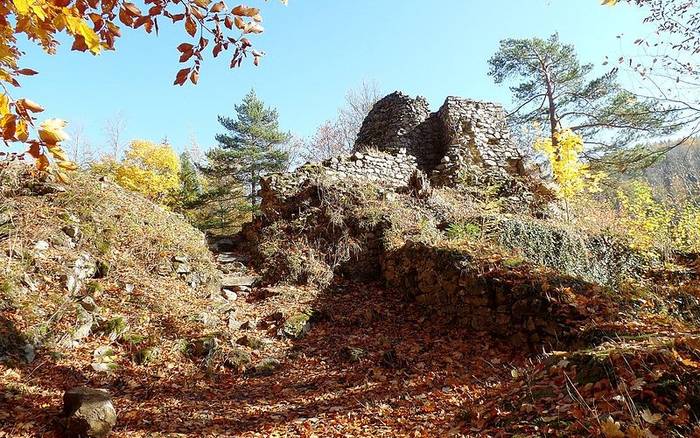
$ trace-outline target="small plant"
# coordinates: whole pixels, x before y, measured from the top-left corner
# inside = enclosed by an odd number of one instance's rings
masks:
[[[520,266],[524,264],[525,263],[525,259],[519,256],[512,256],[514,257],[510,257],[503,260],[503,265],[508,268],[515,268]]]
[[[8,295],[11,294],[14,288],[14,284],[9,280],[3,280],[0,284],[0,294],[4,295]]]
[[[98,294],[99,294],[104,291],[104,288],[99,282],[95,281],[89,281],[86,285],[86,290],[87,294],[92,296]]]
[[[156,360],[160,355],[160,350],[155,347],[147,347],[137,351],[134,355],[134,361],[139,365],[146,366],[150,364]]]
[[[111,319],[107,321],[104,325],[102,330],[106,335],[115,340],[121,338],[122,335],[128,331],[128,325],[124,317],[119,316]]]
[[[446,237],[451,241],[455,241],[460,242],[470,240],[474,240],[478,239],[481,235],[481,228],[477,225],[470,222],[459,222],[457,223],[453,223],[448,226],[446,230]]]

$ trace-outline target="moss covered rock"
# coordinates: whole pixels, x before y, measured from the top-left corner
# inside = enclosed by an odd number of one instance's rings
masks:
[[[294,339],[299,339],[305,336],[311,328],[311,315],[308,313],[299,313],[291,316],[285,321],[281,330],[281,335]]]

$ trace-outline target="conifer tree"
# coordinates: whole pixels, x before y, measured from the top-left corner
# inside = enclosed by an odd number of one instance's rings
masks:
[[[280,147],[290,139],[290,134],[280,130],[277,110],[267,107],[256,95],[253,89],[244,98],[241,104],[235,106],[235,118],[219,116],[218,120],[227,132],[216,135],[218,146],[207,153],[209,165],[201,170],[210,178],[222,182],[229,178],[248,187],[248,196],[251,206],[255,207],[258,203],[257,194],[260,178],[268,173],[285,170],[288,158],[287,153]]]
[[[511,122],[517,126],[536,124],[546,128],[555,151],[559,151],[557,133],[564,129],[569,129],[583,138],[590,147],[606,150],[612,150],[629,145],[641,138],[652,137],[673,132],[680,127],[673,122],[675,108],[660,104],[657,100],[638,96],[622,88],[617,81],[617,70],[612,70],[598,77],[593,77],[593,64],[581,64],[573,46],[561,42],[555,33],[547,39],[509,39],[501,41],[499,50],[489,61],[490,69],[489,73],[497,84],[512,82],[511,90],[516,107],[510,114]]]
[[[193,162],[189,152],[185,151],[180,156],[180,186],[179,201],[184,208],[197,202],[202,195],[203,191],[195,164]]]

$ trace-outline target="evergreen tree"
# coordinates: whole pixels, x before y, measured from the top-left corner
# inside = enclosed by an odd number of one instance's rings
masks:
[[[198,201],[202,197],[203,191],[197,171],[196,167],[191,158],[189,152],[183,152],[180,156],[180,181],[179,202],[183,208],[187,208]]]
[[[248,198],[253,208],[258,204],[257,194],[260,178],[268,173],[285,170],[289,155],[279,147],[290,139],[290,135],[280,130],[277,110],[266,107],[252,89],[244,98],[241,104],[235,106],[236,118],[231,118],[219,115],[218,120],[225,129],[225,133],[216,135],[218,146],[207,153],[209,165],[203,169],[204,174],[214,180],[225,184],[227,177],[248,187]]]
[[[573,46],[561,43],[556,33],[549,38],[509,39],[501,41],[499,51],[489,60],[490,74],[498,84],[513,80],[514,85],[510,87],[516,107],[510,115],[511,121],[516,126],[538,124],[547,130],[555,151],[559,151],[557,134],[564,129],[570,129],[584,139],[588,145],[608,149],[613,149],[625,146],[640,138],[670,133],[679,127],[672,122],[675,109],[659,105],[657,100],[639,97],[621,88],[617,82],[617,69],[592,79],[593,64],[581,64]]]

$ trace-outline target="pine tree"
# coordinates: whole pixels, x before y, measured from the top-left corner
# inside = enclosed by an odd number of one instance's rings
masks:
[[[277,110],[266,107],[252,89],[244,98],[241,104],[235,106],[236,118],[231,118],[219,115],[218,120],[225,129],[225,133],[215,135],[219,146],[206,153],[209,165],[202,170],[209,178],[222,182],[229,178],[248,187],[248,199],[254,208],[258,202],[257,194],[260,178],[266,174],[284,170],[288,159],[288,154],[279,147],[290,139],[290,134],[280,130]]]
[[[180,156],[180,180],[179,203],[185,208],[195,203],[199,200],[203,193],[202,187],[195,164],[193,162],[189,152],[183,152]]]
[[[583,138],[589,147],[610,150],[629,145],[642,138],[668,134],[679,128],[673,117],[675,109],[660,104],[657,100],[638,96],[621,88],[617,81],[617,69],[612,70],[598,77],[593,77],[593,64],[581,64],[573,46],[561,42],[555,33],[549,39],[509,39],[501,41],[499,50],[489,61],[490,69],[489,74],[499,84],[512,81],[511,90],[516,107],[510,115],[511,122],[517,126],[536,124],[546,128],[557,154],[559,150],[557,135],[562,129],[569,129]]]

